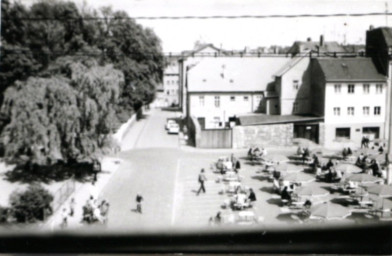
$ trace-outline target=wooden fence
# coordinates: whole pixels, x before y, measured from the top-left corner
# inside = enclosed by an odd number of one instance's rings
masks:
[[[201,130],[201,134],[199,144],[197,147],[204,148],[232,148],[232,130],[230,129],[209,129],[207,130]]]

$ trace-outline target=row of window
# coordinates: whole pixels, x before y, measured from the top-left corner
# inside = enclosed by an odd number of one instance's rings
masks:
[[[179,84],[179,80],[167,80],[166,83],[168,85],[173,84],[171,85],[177,84],[178,85]]]
[[[220,96],[214,96],[215,107],[220,107]],[[199,96],[199,102],[200,106],[204,106],[205,104],[205,97],[203,96]],[[230,96],[230,101],[234,102],[237,100],[235,99],[241,98],[241,97],[237,96]],[[249,96],[242,96],[242,98],[242,100],[246,102],[249,101]],[[260,95],[256,95],[256,101],[260,101],[261,100],[261,96]]]
[[[173,89],[171,90],[166,90],[166,94],[169,95],[173,95],[178,93],[178,89]]]
[[[355,108],[353,107],[347,107],[347,115],[353,116],[354,114],[355,116]],[[376,115],[380,115],[381,113],[381,107],[379,106],[375,106],[373,109],[373,114]],[[363,116],[364,115],[369,115],[370,113],[370,107],[368,106],[364,106],[362,109]],[[335,116],[340,116],[341,114],[341,108],[339,107],[334,107],[333,110]]]
[[[354,84],[348,84],[347,88],[347,92],[350,94],[354,94],[355,92],[356,85]],[[370,84],[363,84],[362,86],[362,90],[364,94],[369,94],[370,92]],[[335,84],[334,87],[334,92],[338,94],[342,92],[342,85],[340,84]],[[378,94],[382,94],[383,92],[383,84],[376,84],[376,93]]]

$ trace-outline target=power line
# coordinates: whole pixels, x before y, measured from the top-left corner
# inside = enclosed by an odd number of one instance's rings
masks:
[[[19,20],[40,21],[44,21],[48,20],[52,21],[57,20],[61,21],[72,20],[122,20],[126,19],[147,20],[164,20],[195,19],[257,19],[280,18],[315,18],[338,17],[352,17],[375,16],[388,16],[392,15],[392,12],[373,12],[371,13],[346,13],[324,14],[309,14],[277,15],[225,15],[203,16],[146,16],[124,17],[68,17],[64,18],[58,17],[59,18],[37,17],[28,17],[24,18],[12,17],[2,17],[2,20],[12,20],[16,19]]]

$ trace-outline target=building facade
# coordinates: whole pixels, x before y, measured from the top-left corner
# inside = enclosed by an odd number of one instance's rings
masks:
[[[166,107],[172,107],[179,106],[180,101],[180,97],[181,89],[180,91],[179,70],[179,66],[178,57],[172,57],[167,56],[166,58],[167,62],[167,65],[164,71],[163,80],[163,106]]]

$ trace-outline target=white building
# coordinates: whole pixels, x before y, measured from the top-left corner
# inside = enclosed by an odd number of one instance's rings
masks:
[[[320,58],[313,60],[312,67],[312,97],[313,95],[312,108],[313,112],[324,117],[324,129],[323,144],[327,147],[331,147],[340,146],[345,143],[352,142],[359,146],[362,138],[365,136],[371,139],[382,138],[386,138],[385,123],[388,112],[386,108],[387,96],[386,77],[379,73],[376,69],[370,58]]]
[[[230,119],[240,114],[252,113],[261,111],[261,103],[264,98],[265,92],[268,86],[273,86],[274,80],[273,74],[289,60],[283,57],[277,57],[273,58],[267,57],[218,57],[216,58],[205,58],[194,64],[192,68],[188,69],[186,77],[187,99],[187,115],[196,117],[203,128],[220,128],[227,127]]]

